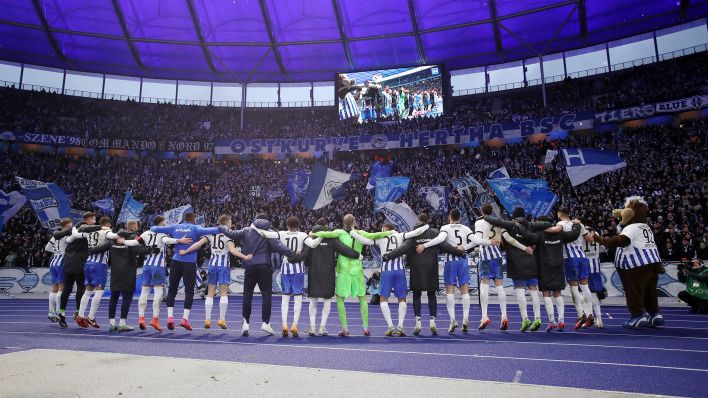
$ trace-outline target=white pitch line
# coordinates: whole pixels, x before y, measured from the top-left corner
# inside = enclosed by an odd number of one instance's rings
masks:
[[[12,332],[0,331],[0,334],[46,335],[56,335],[82,337],[115,338],[122,339],[139,339],[166,340],[173,343],[185,342],[209,344],[228,344],[248,346],[265,346],[281,348],[316,349],[320,350],[339,351],[394,354],[415,356],[416,355],[449,357],[464,358],[499,359],[521,361],[540,362],[563,363],[583,365],[598,365],[622,367],[655,369],[687,371],[691,372],[708,373],[708,369],[639,364],[577,360],[519,357],[472,354],[463,354],[405,351],[357,348],[345,347],[333,347],[309,345],[285,344],[264,343],[254,342],[214,341],[207,341],[195,339],[174,339],[163,337],[114,336],[97,335],[87,334],[71,334],[47,332]]]
[[[523,372],[520,370],[516,370],[514,377],[512,381],[512,383],[520,383],[522,374]]]

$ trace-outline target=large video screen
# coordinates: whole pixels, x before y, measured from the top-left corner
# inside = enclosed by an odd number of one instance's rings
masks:
[[[339,120],[350,120],[358,123],[393,121],[432,116],[438,116],[443,114],[443,70],[441,65],[431,65],[414,67],[346,73],[338,73],[335,84],[338,103]]]

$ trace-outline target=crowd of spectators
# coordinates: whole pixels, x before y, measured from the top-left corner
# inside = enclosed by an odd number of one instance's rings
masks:
[[[659,126],[620,130],[611,133],[569,136],[568,140],[492,147],[486,146],[452,149],[439,147],[392,151],[384,155],[394,162],[394,175],[410,176],[411,184],[403,199],[418,213],[433,211],[418,193],[418,187],[430,185],[450,185],[450,179],[470,174],[483,183],[490,172],[504,165],[512,177],[545,179],[551,188],[572,211],[602,233],[616,234],[616,222],[611,216],[612,209],[622,205],[625,196],[641,194],[649,201],[650,221],[663,257],[668,261],[697,256],[706,260],[708,231],[705,225],[708,193],[706,182],[706,122],[700,121],[678,126]],[[3,153],[0,159],[0,188],[7,192],[19,189],[14,176],[56,183],[72,196],[72,207],[82,210],[93,210],[90,202],[110,196],[118,208],[126,191],[131,189],[135,198],[147,205],[143,213],[145,228],[149,215],[187,204],[192,205],[198,215],[204,215],[207,224],[213,225],[221,213],[231,214],[239,227],[248,225],[256,213],[266,212],[277,227],[282,226],[284,218],[293,215],[300,217],[304,230],[309,230],[319,217],[325,217],[335,226],[340,225],[343,215],[353,213],[363,229],[379,230],[384,219],[382,215],[373,213],[373,192],[364,189],[375,156],[382,157],[381,153],[341,153],[327,163],[329,167],[343,172],[359,174],[363,177],[349,185],[347,197],[319,210],[309,211],[301,205],[291,206],[285,186],[288,172],[311,168],[314,159],[228,161],[211,159],[189,159],[157,160],[151,158],[77,157],[67,155],[26,152],[22,153]],[[49,257],[43,250],[49,235],[39,224],[30,207],[26,207],[6,224],[0,239],[0,263],[10,266],[46,265]],[[543,159],[547,148],[592,147],[618,151],[627,163],[627,168],[597,177],[575,188],[571,188],[561,160],[544,166]],[[450,206],[461,206],[461,197],[451,188]],[[439,226],[445,222],[445,214],[433,214],[433,224]]]

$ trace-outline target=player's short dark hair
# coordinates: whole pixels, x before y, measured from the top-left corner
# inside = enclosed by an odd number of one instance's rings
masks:
[[[418,215],[418,221],[422,223],[426,224],[429,222],[429,218],[428,214],[424,213],[422,213]]]
[[[154,225],[159,225],[166,219],[164,218],[166,217],[159,215],[155,217],[153,221]]]
[[[491,205],[487,203],[482,206],[481,209],[483,215],[491,215],[493,211],[493,207]]]
[[[300,225],[300,220],[299,218],[295,216],[291,216],[286,219],[286,226],[289,228],[297,229]]]
[[[552,222],[552,219],[549,217],[545,215],[541,216],[540,215],[537,219],[537,221],[544,222]]]
[[[520,207],[515,207],[512,213],[512,218],[524,218],[526,217],[526,213],[524,208]]]
[[[570,214],[569,208],[566,206],[560,206],[557,211],[557,213],[561,214],[566,215],[566,216]]]
[[[184,219],[185,221],[191,223],[195,223],[196,220],[195,215],[193,212],[187,212],[186,214],[185,212]]]
[[[60,221],[60,225],[62,228],[68,225],[73,222],[71,218],[62,218]]]
[[[324,217],[320,218],[319,218],[316,223],[321,226],[327,226],[328,222],[327,221]]]
[[[218,221],[220,225],[224,225],[229,222],[232,220],[230,219],[232,219],[230,215],[224,214],[219,217]]]
[[[99,221],[99,224],[102,226],[106,226],[112,224],[112,220],[110,217],[106,216],[102,216]]]
[[[85,221],[89,219],[89,218],[96,217],[96,214],[92,212],[85,212],[83,216],[83,220]]]
[[[461,211],[458,209],[460,208],[454,208],[450,210],[449,215],[450,219],[453,221],[459,221],[461,217]]]
[[[382,226],[382,229],[385,231],[391,231],[395,229],[395,228],[392,224],[388,223],[384,223]]]

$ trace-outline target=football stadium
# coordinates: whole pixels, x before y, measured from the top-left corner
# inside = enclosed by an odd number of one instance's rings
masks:
[[[0,397],[181,397],[204,396],[286,397],[587,396],[708,396],[708,121],[708,0],[0,0]]]

